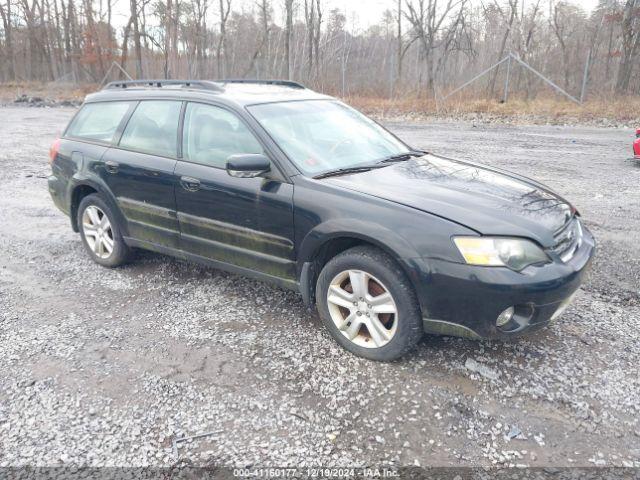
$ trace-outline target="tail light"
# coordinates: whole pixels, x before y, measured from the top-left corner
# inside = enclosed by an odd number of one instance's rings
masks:
[[[57,138],[52,144],[49,150],[49,158],[50,156],[49,164],[52,165],[59,151],[60,144],[61,142],[60,138]]]
[[[636,136],[639,137],[640,137],[640,129],[639,127],[636,131]]]

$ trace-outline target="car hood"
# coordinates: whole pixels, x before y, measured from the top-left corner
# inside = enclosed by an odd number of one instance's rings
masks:
[[[445,218],[468,227],[484,235],[518,236],[532,238],[547,248],[554,244],[553,234],[573,216],[575,210],[568,202],[539,183],[511,173],[471,163],[449,159],[430,154],[421,157],[366,172],[328,178],[324,180],[338,186],[398,203]]]

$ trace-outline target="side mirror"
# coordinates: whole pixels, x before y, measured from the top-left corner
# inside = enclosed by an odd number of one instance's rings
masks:
[[[227,157],[226,166],[226,171],[230,176],[240,178],[251,178],[263,175],[271,169],[271,163],[268,157],[262,154],[238,154]]]

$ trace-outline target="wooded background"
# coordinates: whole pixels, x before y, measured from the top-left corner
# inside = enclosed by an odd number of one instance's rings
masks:
[[[588,61],[588,91],[590,95],[640,95],[640,0],[603,0],[589,13],[576,2],[555,0],[391,0],[379,23],[358,29],[358,16],[347,17],[342,9],[329,6],[322,0],[0,0],[0,81],[101,82],[114,61],[135,78],[291,78],[324,92],[342,95],[359,94],[386,97],[409,92],[427,96],[451,90],[512,52],[574,95],[579,95]],[[509,89],[529,99],[549,90],[526,69],[513,67]],[[506,62],[471,88],[498,97],[506,70]],[[122,78],[119,69],[111,69],[110,80]],[[129,18],[121,25],[114,21],[124,11]],[[360,1],[362,10],[368,8],[365,0]]]

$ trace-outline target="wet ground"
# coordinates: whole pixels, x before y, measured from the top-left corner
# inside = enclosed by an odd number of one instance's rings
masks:
[[[412,355],[387,365],[356,358],[337,346],[295,294],[244,278],[144,252],[130,266],[110,271],[90,262],[67,218],[51,204],[46,185],[48,147],[72,114],[72,109],[0,108],[0,418],[0,465],[172,465],[178,461],[232,466],[375,465],[465,466],[474,465],[585,466],[640,466],[640,332],[640,165],[629,160],[633,131],[569,127],[476,126],[461,123],[389,124],[391,129],[410,143],[437,153],[484,162],[528,175],[558,190],[575,204],[598,241],[598,257],[577,301],[555,325],[511,343],[473,341],[443,337],[426,337]],[[494,380],[472,372],[464,366],[469,359],[486,366]],[[198,434],[208,434],[196,442],[173,440]]]

